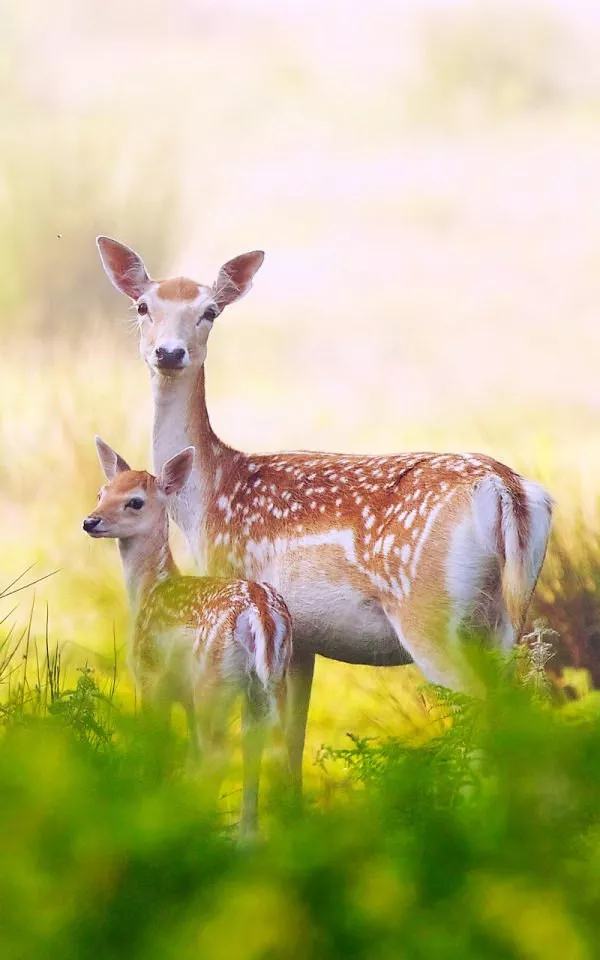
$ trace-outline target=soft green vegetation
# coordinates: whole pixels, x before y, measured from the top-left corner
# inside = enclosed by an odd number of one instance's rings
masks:
[[[38,656],[30,640],[28,661],[16,670],[3,712],[0,756],[2,955],[7,960],[29,957],[194,958],[390,958],[534,958],[553,960],[593,958],[600,927],[597,910],[600,839],[599,791],[600,705],[597,693],[552,707],[539,672],[523,654],[511,669],[491,659],[480,663],[490,692],[484,703],[432,690],[434,733],[423,742],[407,736],[372,740],[353,736],[345,749],[322,749],[319,760],[325,789],[310,791],[304,812],[273,785],[264,791],[262,840],[241,847],[224,818],[207,803],[201,770],[184,774],[185,742],[175,731],[167,740],[126,709],[115,693],[115,680],[83,669],[72,686],[64,680],[54,654]]]

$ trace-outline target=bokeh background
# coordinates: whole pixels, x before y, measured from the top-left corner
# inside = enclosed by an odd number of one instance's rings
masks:
[[[113,641],[121,652],[127,639],[125,599],[115,545],[90,542],[79,529],[101,483],[92,438],[96,431],[138,467],[150,463],[151,400],[147,374],[137,354],[135,326],[127,307],[103,274],[94,244],[96,233],[110,234],[139,250],[155,277],[181,272],[210,283],[223,261],[250,248],[265,248],[267,258],[250,295],[220,318],[211,337],[207,367],[209,402],[214,428],[229,442],[245,449],[312,448],[393,452],[408,449],[483,450],[545,482],[557,500],[556,531],[534,612],[561,633],[559,662],[585,667],[600,681],[599,575],[600,359],[600,12],[592,0],[445,0],[371,0],[367,5],[311,0],[170,0],[54,0],[14,0],[2,9],[0,37],[0,578],[4,585],[34,563],[29,579],[60,571],[36,587],[32,630],[62,645],[64,663],[110,669]],[[425,709],[414,669],[377,671],[319,662],[311,716],[309,754],[351,729],[366,732],[417,722]],[[32,592],[4,599],[0,615],[18,631],[30,621]],[[190,564],[179,539],[178,557]]]

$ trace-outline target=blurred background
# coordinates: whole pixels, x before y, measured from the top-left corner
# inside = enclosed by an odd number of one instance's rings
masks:
[[[0,35],[0,323],[3,360],[0,381],[0,586],[35,564],[25,580],[59,571],[36,587],[31,629],[63,646],[65,662],[109,669],[113,642],[121,652],[126,641],[126,607],[115,545],[91,542],[80,531],[81,518],[93,507],[101,478],[92,441],[96,431],[137,467],[150,465],[151,395],[126,301],[113,290],[101,268],[93,238],[102,232],[137,248],[155,277],[182,272],[211,283],[222,261],[248,249],[263,248],[267,257],[250,295],[216,322],[207,363],[209,406],[217,433],[243,449],[312,448],[382,452],[410,449],[476,449],[493,455],[547,484],[557,501],[556,531],[533,613],[561,633],[559,662],[587,667],[600,682],[599,571],[600,359],[600,12],[592,0],[509,2],[505,0],[372,0],[367,4],[249,0],[146,0],[143,10],[135,0],[21,0],[4,7]],[[413,720],[424,710],[415,670],[376,671],[319,663],[309,750],[352,729],[374,730]],[[1,598],[0,617],[17,632],[31,620],[32,592]]]

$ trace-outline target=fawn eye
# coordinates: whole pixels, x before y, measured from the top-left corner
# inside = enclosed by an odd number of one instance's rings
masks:
[[[133,497],[125,504],[126,508],[130,508],[134,510],[140,510],[144,505],[144,499],[137,497]]]
[[[214,321],[214,320],[218,314],[217,308],[213,306],[209,306],[198,320],[199,324],[202,320],[206,320],[210,322]]]
[[[148,314],[148,305],[144,302],[142,302],[137,305],[137,309],[138,315],[143,316]]]

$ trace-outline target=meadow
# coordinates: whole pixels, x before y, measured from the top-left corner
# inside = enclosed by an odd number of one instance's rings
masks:
[[[0,623],[0,759],[2,955],[9,958],[57,956],[392,957],[593,957],[596,932],[598,699],[593,687],[600,682],[600,425],[596,374],[600,352],[599,81],[594,59],[600,24],[585,3],[571,4],[377,3],[341,14],[337,5],[249,3],[149,5],[141,24],[134,4],[56,3],[51,15],[35,0],[10,8],[0,43]],[[411,449],[481,450],[544,482],[556,500],[555,530],[528,624],[552,630],[552,687],[511,681],[495,662],[488,663],[490,699],[478,707],[427,688],[414,667],[377,670],[318,662],[305,763],[309,797],[302,815],[267,777],[264,846],[242,851],[231,841],[240,789],[236,761],[218,812],[207,808],[201,785],[182,776],[185,730],[179,714],[168,744],[142,725],[125,662],[127,614],[117,554],[112,543],[91,543],[80,530],[101,482],[92,438],[97,432],[139,467],[150,464],[151,397],[131,315],[100,269],[95,234],[110,234],[138,249],[156,276],[183,272],[210,283],[222,261],[259,246],[268,254],[250,295],[214,325],[207,363],[209,409],[218,435],[245,450],[310,448],[381,452]],[[173,547],[186,570],[193,567],[176,530]]]

